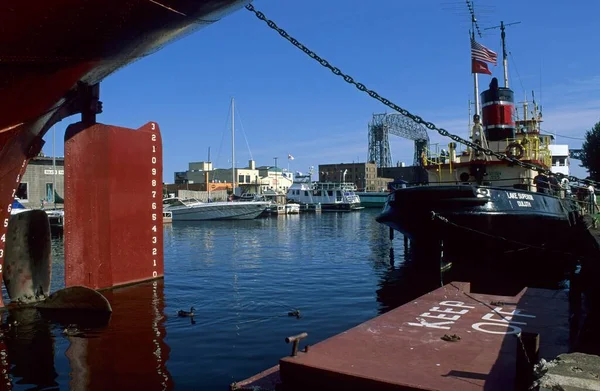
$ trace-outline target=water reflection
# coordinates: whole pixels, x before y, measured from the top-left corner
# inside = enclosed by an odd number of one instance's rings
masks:
[[[80,374],[85,383],[85,388],[92,390],[123,389],[168,390],[173,388],[173,383],[166,365],[169,358],[170,348],[165,342],[166,332],[165,325],[163,280],[151,282],[104,292],[113,308],[109,329],[102,332],[97,337],[87,339],[86,359],[78,358],[87,364],[87,377],[74,371],[77,366],[71,365],[73,379]]]
[[[68,382],[70,390],[138,389],[149,390],[168,390],[173,388],[173,382],[166,366],[171,351],[165,341],[166,333],[165,326],[163,280],[151,282],[104,292],[113,307],[113,312],[108,324],[103,327],[80,321],[69,328],[78,332],[64,333],[68,319],[58,322],[49,320],[46,314],[32,308],[27,309],[11,310],[2,325],[2,341],[4,345],[0,345],[0,363],[3,369],[10,368],[10,378],[0,379],[8,389],[14,389],[21,385],[31,386],[41,389],[58,389],[59,383]],[[62,359],[57,352],[63,350],[70,370],[69,379],[59,379],[54,360]],[[69,372],[62,368],[61,373]]]
[[[165,226],[165,288],[162,280],[104,292],[115,310],[108,325],[102,327],[80,326],[83,336],[61,334],[69,322],[58,322],[42,318],[38,313],[8,314],[11,319],[21,316],[30,329],[4,330],[4,338],[0,338],[0,370],[9,370],[13,389],[54,388],[69,389],[118,389],[167,390],[172,388],[217,390],[226,388],[231,382],[248,377],[273,365],[290,351],[284,337],[307,331],[309,336],[304,342],[311,345],[344,331],[407,302],[453,279],[465,279],[442,275],[432,267],[426,268],[404,248],[402,236],[396,233],[394,241],[390,241],[389,230],[374,220],[378,211],[365,209],[355,213],[327,213],[272,217],[248,221],[180,223]],[[53,241],[53,268],[52,291],[63,285],[62,244]],[[196,309],[195,325],[190,318],[176,318],[177,309],[189,309],[192,304]],[[298,319],[287,315],[292,309],[299,309],[303,316]]]
[[[11,368],[11,377],[16,380],[15,384],[29,384],[48,389],[58,386],[56,379],[58,375],[54,365],[54,345],[50,325],[41,316],[37,310],[30,308],[10,311],[2,327],[3,340],[6,348],[1,354],[3,367],[6,362]]]

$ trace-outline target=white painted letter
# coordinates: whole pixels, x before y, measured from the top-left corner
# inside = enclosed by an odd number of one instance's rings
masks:
[[[492,323],[480,322],[472,325],[472,328],[479,331],[492,334],[516,334],[521,332],[521,328],[508,324]],[[497,330],[496,331],[492,330],[487,330],[483,328],[483,326],[500,327],[505,330],[501,331]]]
[[[431,315],[431,314],[426,312],[420,315],[423,317],[438,319],[443,319],[455,321],[459,319],[460,317],[460,315],[451,315],[442,313],[435,315]]]
[[[439,309],[442,307],[432,307],[429,311],[438,312],[450,313],[457,314],[461,314],[459,315],[465,314],[469,311],[467,310],[455,310],[451,308]]]
[[[430,328],[441,329],[449,329],[451,328],[443,325],[451,325],[455,323],[452,321],[443,322],[431,323],[422,318],[418,318],[416,319],[420,322],[418,323],[412,323],[410,322],[406,324],[413,326]]]
[[[498,307],[494,308],[494,312],[495,312],[502,315],[506,315],[506,318],[510,320],[511,318],[512,320],[512,316],[518,316],[532,318],[536,318],[536,316],[532,315],[522,314],[520,310],[516,309],[514,311],[510,312],[504,312],[502,311],[502,307]]]
[[[472,306],[466,306],[464,302],[456,301],[444,301],[439,303],[439,304],[443,306],[456,307],[466,308],[471,309],[476,308]]]

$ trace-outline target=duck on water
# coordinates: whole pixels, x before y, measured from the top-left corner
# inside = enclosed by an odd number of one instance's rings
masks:
[[[194,317],[195,313],[195,309],[192,305],[189,312],[184,310],[179,310],[178,312],[178,316],[181,317]]]

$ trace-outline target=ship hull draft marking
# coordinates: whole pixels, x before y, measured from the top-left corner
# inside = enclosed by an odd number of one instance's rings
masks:
[[[80,123],[68,127],[65,138],[65,286],[81,285],[94,289],[100,289],[164,277],[162,207],[162,140],[157,123],[151,122],[136,130],[109,125],[97,124],[87,127]]]

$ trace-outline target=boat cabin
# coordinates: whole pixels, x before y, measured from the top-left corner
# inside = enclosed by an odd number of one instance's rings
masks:
[[[483,147],[519,160],[550,169],[552,165],[552,153],[550,147],[554,136],[541,133],[542,116],[534,102],[531,112],[529,112],[528,102],[524,102],[521,116],[514,105],[514,94],[509,88],[499,87],[497,79],[493,78],[489,89],[481,93],[482,115],[481,120],[477,114],[473,116],[473,124],[470,135],[470,141]],[[471,148],[458,152],[456,143],[450,142],[446,150],[435,146],[422,155],[423,164],[427,172],[430,185],[474,184],[536,191],[536,178],[538,172],[497,158]]]

